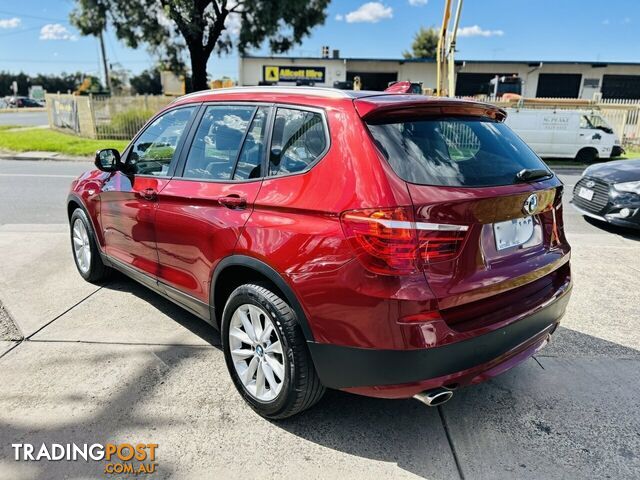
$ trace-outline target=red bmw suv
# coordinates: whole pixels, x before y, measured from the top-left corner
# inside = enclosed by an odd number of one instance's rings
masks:
[[[240,394],[262,416],[282,419],[312,406],[328,387],[381,398],[416,398],[431,406],[447,401],[457,387],[477,383],[505,371],[540,350],[557,326],[571,296],[570,248],[565,237],[562,216],[562,183],[504,123],[505,112],[494,106],[473,102],[398,93],[353,92],[316,88],[257,87],[207,91],[181,97],[147,123],[122,154],[110,148],[96,153],[96,168],[73,181],[68,199],[72,249],[79,273],[90,282],[100,282],[111,269],[117,269],[220,329],[227,367]]]

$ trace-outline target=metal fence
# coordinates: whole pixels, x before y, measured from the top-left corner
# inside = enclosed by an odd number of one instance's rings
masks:
[[[96,96],[80,96],[65,94],[46,94],[46,101],[49,123],[49,127],[85,137],[100,139],[131,139],[154,113],[169,104],[176,97],[162,96],[142,96],[118,97]]]
[[[170,103],[176,97],[164,96],[141,96],[119,97],[93,96],[78,96],[66,94],[46,94],[46,103],[50,127],[90,138],[105,139],[131,139],[153,114]],[[616,134],[624,145],[640,145],[640,100],[618,99],[590,100],[559,98],[541,98],[506,101],[486,97],[481,100],[503,107],[561,109],[577,109],[600,113],[612,126]],[[463,131],[455,133],[460,136]]]

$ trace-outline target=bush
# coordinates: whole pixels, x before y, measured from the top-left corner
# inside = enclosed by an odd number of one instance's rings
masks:
[[[111,126],[116,130],[129,130],[133,129],[136,133],[154,114],[154,111],[150,110],[144,110],[132,109],[114,115],[111,120]]]
[[[154,114],[154,110],[142,109],[131,109],[113,115],[109,124],[97,125],[97,132],[100,137],[131,139]]]

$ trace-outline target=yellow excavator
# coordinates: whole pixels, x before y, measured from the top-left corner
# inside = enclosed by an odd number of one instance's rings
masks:
[[[456,40],[463,0],[457,0],[456,12],[452,30],[448,32],[451,15],[452,0],[445,0],[443,19],[441,28],[439,34],[436,57],[437,71],[436,89],[435,96],[455,96],[455,52]]]

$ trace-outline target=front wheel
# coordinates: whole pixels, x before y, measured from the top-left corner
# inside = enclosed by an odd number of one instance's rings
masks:
[[[575,161],[588,164],[595,162],[598,157],[598,151],[593,148],[583,148],[576,154]]]
[[[231,293],[224,309],[222,323],[222,337],[226,364],[235,386],[248,404],[260,415],[273,419],[280,419],[292,416],[310,407],[320,400],[325,390],[319,380],[306,346],[306,342],[290,306],[278,295],[271,290],[269,285],[247,284],[239,287]]]
[[[71,239],[72,252],[77,269],[81,276],[86,280],[93,283],[99,282],[103,280],[108,276],[109,270],[103,263],[97,246],[95,237],[89,220],[83,209],[77,208],[70,217]]]

